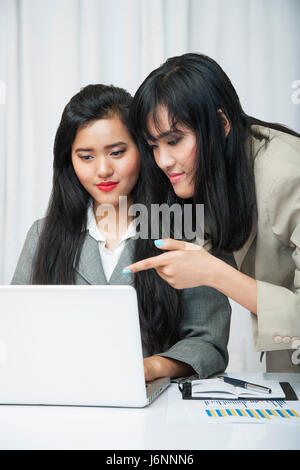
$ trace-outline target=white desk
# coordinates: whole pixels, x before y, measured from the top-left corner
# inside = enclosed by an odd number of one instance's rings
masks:
[[[275,424],[213,424],[205,424],[196,418],[199,413],[199,401],[182,400],[176,384],[172,384],[167,390],[148,407],[143,409],[99,408],[43,406],[0,406],[0,449],[9,449],[151,449],[162,450],[169,449],[182,450],[205,449],[300,449],[300,418],[299,425]],[[262,374],[266,378],[290,382],[300,397],[300,374]],[[263,376],[257,372],[258,380]]]

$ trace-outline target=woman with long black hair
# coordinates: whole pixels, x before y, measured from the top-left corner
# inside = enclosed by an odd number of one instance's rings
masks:
[[[293,359],[293,351],[300,343],[300,135],[281,125],[261,121],[247,115],[243,110],[235,90],[226,74],[216,62],[205,55],[189,53],[169,59],[147,77],[135,94],[131,110],[131,125],[140,151],[143,174],[148,176],[146,187],[149,200],[156,197],[152,182],[161,177],[164,182],[161,188],[161,202],[193,199],[193,204],[205,204],[205,244],[196,251],[195,246],[179,240],[165,239],[154,242],[165,253],[126,267],[132,273],[152,268],[173,287],[180,289],[203,285],[214,287],[252,312],[255,348],[259,351],[267,351],[267,370],[300,372],[300,368]],[[237,266],[230,266],[216,256],[222,252],[232,252]]]
[[[113,86],[89,85],[73,96],[65,108],[55,137],[53,186],[46,217],[35,222],[29,231],[13,277],[12,284],[133,284],[137,290],[144,356],[145,379],[150,380],[163,376],[178,377],[197,373],[202,378],[225,369],[228,361],[227,345],[231,311],[228,299],[222,294],[208,287],[200,287],[179,292],[163,280],[154,270],[127,277],[122,275],[123,265],[160,253],[150,240],[137,237],[136,219],[130,211],[135,203],[142,201],[145,190],[145,183],[140,171],[140,160],[138,150],[129,131],[129,111],[132,98],[125,90]],[[96,307],[101,311],[101,297]]]

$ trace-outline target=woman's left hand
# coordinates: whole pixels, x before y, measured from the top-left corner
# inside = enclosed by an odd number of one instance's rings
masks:
[[[144,372],[146,381],[152,381],[158,378],[163,377],[178,378],[176,377],[189,376],[195,374],[194,369],[189,365],[183,362],[173,359],[156,355],[144,358]]]
[[[152,356],[150,357],[144,358],[143,363],[144,361],[144,369],[145,381],[147,382],[152,381],[162,376],[161,367],[160,363],[159,362],[159,358],[156,356]]]
[[[125,273],[130,270],[130,273],[135,273],[144,270],[151,269],[155,269],[160,276],[174,288],[179,289],[191,288],[202,285],[208,286],[213,284],[215,268],[220,261],[219,259],[207,252],[205,248],[195,244],[171,239],[164,239],[158,248],[169,251],[166,253],[139,261],[131,265],[124,269]]]

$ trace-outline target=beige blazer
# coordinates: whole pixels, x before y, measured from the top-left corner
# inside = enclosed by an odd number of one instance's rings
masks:
[[[267,351],[267,371],[273,371],[300,372],[300,366],[294,362],[299,362],[300,353],[292,349],[300,346],[300,161],[300,139],[291,135],[260,126],[254,126],[265,136],[271,137],[269,142],[251,137],[254,149],[254,169],[257,207],[254,214],[254,219],[252,232],[248,240],[240,250],[234,253],[234,257],[239,270],[257,280],[257,316],[252,314],[254,344],[257,351]]]

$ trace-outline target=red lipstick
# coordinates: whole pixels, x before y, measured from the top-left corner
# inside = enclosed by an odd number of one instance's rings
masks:
[[[108,192],[114,189],[118,184],[118,182],[108,181],[107,182],[103,182],[97,185],[97,188],[102,191],[104,192]]]

